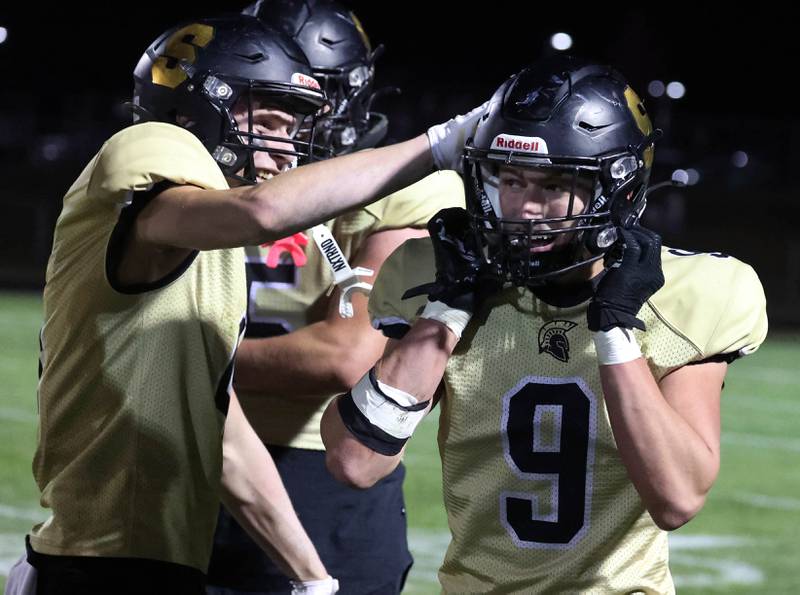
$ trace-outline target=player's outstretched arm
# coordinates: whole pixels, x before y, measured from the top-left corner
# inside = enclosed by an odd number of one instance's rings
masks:
[[[344,212],[386,196],[419,180],[434,169],[453,169],[458,167],[465,142],[474,129],[485,108],[481,106],[464,116],[458,116],[442,124],[431,127],[427,133],[410,140],[385,147],[351,154],[297,168],[258,185],[241,187],[228,190],[202,190],[188,185],[165,189],[145,207],[137,219],[137,241],[184,250],[206,250],[259,244],[279,239],[328,220]]]
[[[137,237],[142,242],[186,250],[206,250],[259,244],[276,240],[330,219],[348,210],[374,201],[420,179],[432,170],[432,159],[427,137],[422,135],[414,139],[386,147],[336,158],[303,166],[256,185],[239,187],[227,190],[206,190],[190,186],[176,186],[163,190],[144,208],[137,219]]]
[[[176,270],[195,250],[209,250],[261,244],[279,239],[333,218],[346,211],[375,201],[419,180],[434,169],[452,169],[458,165],[465,141],[474,129],[484,110],[483,105],[467,114],[431,128],[426,135],[382,148],[351,154],[297,168],[258,185],[222,190],[209,190],[190,185],[170,186],[151,196],[136,217],[116,272],[119,282],[128,285],[157,282]]]
[[[223,445],[222,499],[225,506],[256,542],[288,577],[302,581],[325,580],[328,574],[307,534],[296,515],[271,456],[248,422],[235,396],[232,392],[224,432]]]
[[[235,384],[240,392],[249,391],[255,394],[280,396],[299,395],[312,398],[345,392],[350,389],[381,356],[386,344],[386,338],[371,326],[367,306],[367,296],[358,292],[353,295],[354,317],[343,319],[338,310],[339,294],[338,288],[329,299],[325,319],[284,335],[266,338],[245,339],[237,352]],[[425,230],[408,228],[380,231],[369,236],[360,248],[351,266],[368,268],[378,273],[385,259],[405,240],[428,234]]]

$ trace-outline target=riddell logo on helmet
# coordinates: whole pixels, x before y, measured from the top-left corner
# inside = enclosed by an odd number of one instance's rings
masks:
[[[313,89],[320,90],[321,88],[317,80],[310,76],[299,73],[293,73],[291,79],[292,84],[297,84],[308,87]]]
[[[548,153],[547,145],[543,138],[537,137],[530,137],[504,134],[500,134],[494,138],[490,149],[499,149],[509,151],[544,154]]]

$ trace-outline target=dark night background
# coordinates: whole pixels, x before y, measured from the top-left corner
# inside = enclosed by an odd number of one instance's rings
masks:
[[[375,108],[390,115],[390,139],[405,140],[431,125],[483,102],[506,77],[549,50],[549,37],[560,30],[573,36],[572,53],[611,63],[626,75],[665,135],[656,148],[655,182],[668,178],[673,170],[695,168],[701,176],[697,185],[652,194],[645,223],[662,233],[667,244],[689,249],[728,252],[755,266],[765,286],[772,324],[800,326],[800,239],[793,226],[800,219],[796,183],[800,121],[797,114],[794,31],[788,15],[746,8],[711,9],[696,3],[692,9],[664,3],[645,11],[628,3],[558,4],[542,10],[536,2],[494,2],[481,4],[420,2],[344,2],[358,14],[374,45],[384,43],[387,51],[377,64],[377,84],[401,86],[403,95],[382,99]],[[248,2],[141,2],[92,5],[88,3],[30,4],[4,2],[0,9],[0,25],[8,30],[0,51],[0,287],[41,287],[53,228],[64,192],[107,137],[130,122],[120,105],[132,92],[132,69],[147,45],[167,28],[187,18],[240,10]],[[655,79],[666,82],[680,80],[686,87],[686,95],[678,101],[648,96],[648,83]],[[734,165],[736,151],[747,155],[745,167]]]

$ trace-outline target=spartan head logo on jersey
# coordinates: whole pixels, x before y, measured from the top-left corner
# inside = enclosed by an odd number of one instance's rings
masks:
[[[566,335],[567,332],[576,326],[576,322],[561,320],[556,320],[547,323],[541,327],[538,337],[539,347],[539,353],[545,352],[551,355],[560,361],[565,362],[569,361],[569,342]]]

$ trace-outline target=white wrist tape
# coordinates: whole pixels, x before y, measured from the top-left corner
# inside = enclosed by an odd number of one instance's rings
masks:
[[[339,584],[337,579],[328,576],[326,579],[307,581],[290,581],[292,588],[291,595],[333,595],[337,593],[339,589]]]
[[[352,399],[359,411],[374,425],[393,437],[400,439],[408,439],[427,413],[427,401],[420,402],[411,395],[401,390],[385,384],[377,380],[373,384],[372,369],[351,389]]]
[[[631,330],[615,327],[607,331],[597,331],[594,335],[594,340],[598,362],[602,365],[610,365],[624,363],[640,358],[642,355],[640,348]]]
[[[457,309],[438,301],[429,301],[419,317],[438,321],[446,326],[460,339],[463,332],[471,318],[472,314],[464,310]]]

